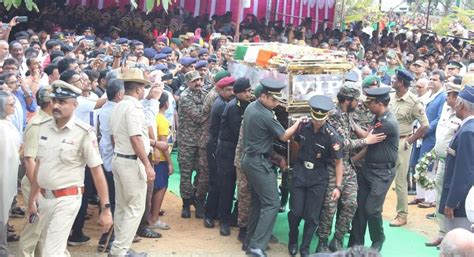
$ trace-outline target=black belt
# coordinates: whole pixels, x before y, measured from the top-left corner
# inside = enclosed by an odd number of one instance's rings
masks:
[[[251,152],[247,152],[244,154],[250,157],[256,157],[263,156],[265,158],[269,158],[270,155],[267,153],[259,153]]]
[[[126,155],[118,153],[115,153],[116,156],[119,157],[127,159],[130,159],[137,160],[138,156],[137,158],[137,155]]]
[[[395,163],[366,163],[366,167],[376,169],[390,169],[395,167]]]

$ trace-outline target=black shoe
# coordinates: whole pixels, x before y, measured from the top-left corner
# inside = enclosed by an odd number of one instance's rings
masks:
[[[342,240],[335,237],[330,241],[329,247],[330,251],[335,252],[343,250],[343,244]]]
[[[371,248],[372,248],[378,251],[379,252],[381,251],[384,241],[382,240],[378,240],[380,241],[376,241],[372,243]]]
[[[220,235],[223,236],[230,236],[231,233],[229,224],[221,223],[220,226]]]
[[[90,237],[86,236],[85,235],[81,233],[80,235],[72,235],[68,237],[67,245],[70,246],[79,246],[85,244],[90,241]]]
[[[245,240],[246,235],[247,227],[242,227],[239,230],[238,239],[242,244]]]
[[[318,246],[316,250],[316,253],[329,253],[330,251],[330,250],[328,246],[328,239],[326,238],[320,238],[319,241]]]
[[[427,214],[425,217],[428,219],[433,220],[431,219],[436,219],[436,213],[430,213],[432,214]]]
[[[256,257],[267,257],[267,254],[263,250],[256,248],[258,249],[254,248],[248,248],[246,251],[246,255]]]
[[[204,222],[204,227],[207,228],[213,228],[215,227],[214,222],[214,220],[212,219],[205,218],[203,224]]]
[[[286,212],[286,206],[281,206],[278,211],[279,213],[283,213]]]
[[[190,199],[183,199],[183,204],[181,216],[183,218],[190,218],[191,216],[190,205],[190,201],[191,203]]]
[[[204,218],[204,200],[199,199],[195,199],[194,201],[195,213],[195,218],[200,219]]]
[[[242,249],[241,247],[242,251],[247,251],[247,250],[249,247],[249,242],[244,241],[242,244]]]
[[[290,244],[289,242],[288,247],[288,251],[290,255],[295,256],[298,252],[298,244],[296,243],[292,243]]]
[[[137,232],[137,235],[141,237],[148,238],[161,238],[162,236],[161,234],[153,230],[147,226],[140,226]]]

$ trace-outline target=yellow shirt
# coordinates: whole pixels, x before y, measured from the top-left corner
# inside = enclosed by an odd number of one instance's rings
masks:
[[[156,120],[157,126],[157,137],[165,136],[168,137],[170,132],[170,123],[163,114],[159,113],[157,116]],[[164,154],[159,150],[160,151],[156,151],[157,156],[155,156],[155,160],[159,158],[160,162],[162,161],[166,161]]]

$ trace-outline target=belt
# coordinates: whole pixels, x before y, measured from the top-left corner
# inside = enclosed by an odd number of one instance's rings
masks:
[[[116,156],[119,157],[127,159],[130,159],[137,160],[138,156],[137,158],[137,155],[126,155],[118,153],[115,153]]]
[[[369,168],[378,169],[382,169],[386,168],[390,169],[395,167],[395,163],[366,163],[366,166]]]
[[[309,161],[301,161],[303,160],[300,161],[305,168],[309,170],[311,170],[317,168],[321,168],[325,166],[325,164],[318,163],[314,163]]]
[[[251,152],[247,152],[244,154],[250,157],[256,157],[263,156],[265,158],[269,158],[270,155],[267,153],[259,153]]]
[[[399,138],[402,139],[409,137],[411,135],[400,135]]]
[[[66,188],[55,190],[40,189],[40,191],[44,198],[48,199],[52,199],[61,197],[65,196],[76,195],[82,194],[84,191],[84,187],[68,187],[70,188]]]

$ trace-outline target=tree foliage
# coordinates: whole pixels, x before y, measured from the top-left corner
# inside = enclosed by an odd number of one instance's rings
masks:
[[[24,2],[27,9],[27,10],[31,11],[36,10],[34,11],[39,12],[38,6],[36,4],[33,0],[3,0],[3,4],[6,8],[7,12],[8,11],[13,7],[14,8],[19,8],[22,4]]]
[[[454,12],[440,19],[438,23],[433,26],[433,30],[439,35],[443,36],[452,35],[452,30],[456,28],[454,27],[458,24],[470,31],[474,30],[474,25],[473,21],[474,17],[474,10],[470,9],[463,9],[456,7],[452,7]]]
[[[347,22],[364,21],[370,23],[374,23],[378,22],[382,19],[383,15],[378,4],[373,6],[372,0],[346,0],[346,5],[345,10],[347,10],[345,16],[345,21]]]

